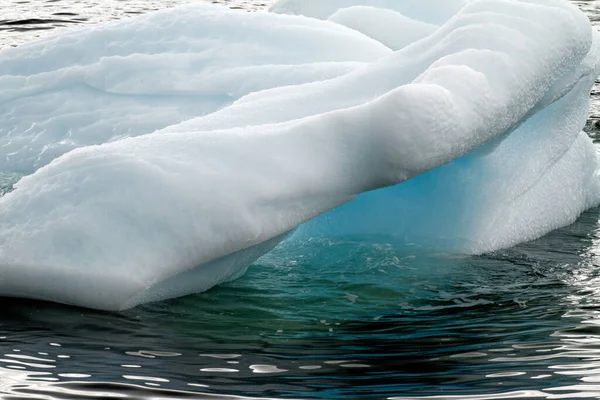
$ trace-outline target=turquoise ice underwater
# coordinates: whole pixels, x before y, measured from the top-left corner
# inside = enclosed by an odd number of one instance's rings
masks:
[[[106,310],[123,310],[142,303],[195,293],[240,276],[248,265],[306,221],[288,241],[361,234],[382,235],[452,253],[481,253],[529,241],[570,223],[600,200],[596,149],[581,129],[586,122],[589,91],[598,73],[598,36],[583,13],[566,1],[459,1],[435,2],[357,1],[323,2],[281,1],[267,13],[244,13],[217,6],[196,4],[63,34],[1,52],[0,67],[0,139],[5,153],[0,167],[6,176],[23,176],[0,200],[0,294],[46,300]],[[411,44],[391,40],[391,31],[411,39]]]

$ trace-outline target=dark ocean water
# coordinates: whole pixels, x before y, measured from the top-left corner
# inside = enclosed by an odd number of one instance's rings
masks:
[[[479,257],[425,253],[415,248],[387,244],[386,238],[357,237],[336,241],[311,241],[301,244],[284,244],[252,266],[243,278],[199,295],[144,306],[118,314],[97,312],[47,303],[0,298],[0,397],[5,399],[176,398],[202,399],[243,398],[312,399],[428,399],[561,399],[600,398],[600,210],[586,212],[578,222],[531,243]],[[112,2],[0,1],[0,47],[15,45],[57,26],[103,21],[178,3],[151,1]],[[596,24],[600,21],[600,2],[578,2]],[[594,121],[600,119],[600,108],[594,99],[591,110],[590,134],[595,135]],[[230,6],[251,8],[249,2],[240,1]]]

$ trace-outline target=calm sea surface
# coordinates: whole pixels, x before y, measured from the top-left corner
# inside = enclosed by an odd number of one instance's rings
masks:
[[[209,399],[235,398],[320,399],[425,399],[563,399],[600,398],[600,210],[586,212],[576,224],[554,232],[540,240],[479,257],[420,254],[417,250],[378,243],[369,238],[307,242],[300,248],[285,244],[255,264],[243,278],[200,295],[144,306],[119,314],[102,313],[47,303],[0,298],[0,399],[176,398]],[[0,0],[0,48],[16,45],[51,30],[119,18],[185,2],[173,0],[92,1],[70,2],[63,0],[33,1]],[[600,23],[600,1],[578,1],[594,22]],[[264,9],[264,3],[241,0],[221,3],[250,10]],[[594,121],[600,119],[600,106],[594,101],[589,129],[594,136]]]

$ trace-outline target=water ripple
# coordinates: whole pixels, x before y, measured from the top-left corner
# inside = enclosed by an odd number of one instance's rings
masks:
[[[298,247],[284,244],[255,264],[244,278],[204,294],[144,306],[116,315],[26,300],[0,299],[0,397],[62,399],[112,398],[201,399],[343,399],[571,399],[600,397],[600,210],[586,212],[577,223],[531,243],[477,257],[461,257],[429,253],[395,244],[391,238],[346,238],[335,241],[310,241]],[[185,2],[177,0],[164,1],[52,2],[0,0],[3,13],[0,23],[0,47],[17,44],[42,33],[39,29],[98,22]],[[593,1],[578,1],[597,25],[600,21],[599,4]],[[0,176],[0,196],[11,189],[18,176]],[[233,7],[248,7],[248,1],[228,2]],[[597,101],[592,101],[592,110],[600,109]],[[265,6],[259,2],[252,9]]]

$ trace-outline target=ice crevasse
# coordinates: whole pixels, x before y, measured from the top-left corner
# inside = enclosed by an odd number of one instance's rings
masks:
[[[0,295],[32,298],[106,310],[122,310],[147,302],[195,293],[240,276],[248,265],[294,232],[288,240],[349,235],[384,235],[453,252],[481,253],[533,239],[574,221],[581,212],[600,203],[598,156],[590,139],[581,130],[586,120],[589,92],[599,71],[599,40],[586,17],[565,0],[280,0],[266,13],[244,13],[213,5],[193,4],[109,24],[70,31],[0,52],[0,216]]]

